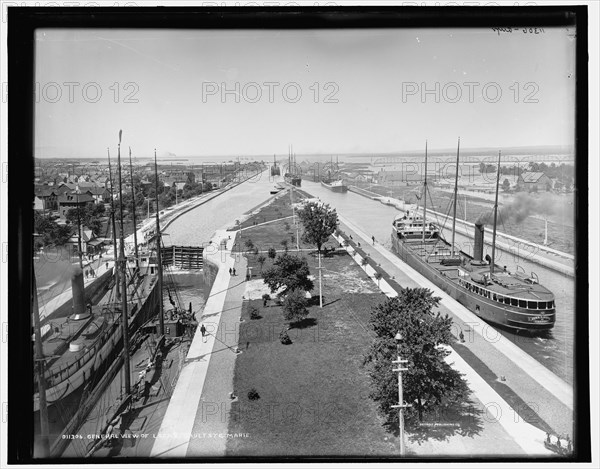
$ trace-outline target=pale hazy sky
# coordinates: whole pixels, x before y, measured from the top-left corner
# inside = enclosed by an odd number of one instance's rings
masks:
[[[543,34],[505,33],[499,35],[490,29],[320,30],[277,31],[117,30],[38,30],[36,46],[36,157],[105,157],[107,147],[116,148],[118,130],[123,128],[123,145],[132,147],[136,157],[151,156],[155,146],[161,156],[169,152],[178,156],[284,154],[291,143],[297,153],[389,152],[422,148],[427,138],[431,148],[453,148],[459,135],[463,147],[503,147],[537,145],[572,145],[574,141],[575,83],[575,41],[572,30],[546,28]],[[214,83],[235,91],[237,82],[241,96],[238,103],[234,93],[223,95]],[[421,96],[422,84],[433,90],[439,82],[439,103],[435,93]],[[448,83],[457,83],[463,97],[455,103],[457,87]],[[260,98],[254,83],[262,85]],[[294,104],[298,88],[303,95]],[[329,94],[336,102],[324,102]],[[494,103],[498,88],[502,96]],[[481,96],[485,84],[488,95]]]

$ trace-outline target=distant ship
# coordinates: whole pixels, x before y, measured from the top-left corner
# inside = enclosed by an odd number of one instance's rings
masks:
[[[292,185],[296,187],[301,187],[301,177],[300,173],[299,168],[296,164],[295,155],[293,152],[293,148],[290,144],[288,155],[288,171],[284,174],[284,178],[285,182]]]
[[[327,172],[327,176],[323,177],[321,180],[321,185],[334,192],[340,193],[344,193],[348,191],[348,186],[344,183],[343,179],[335,176],[339,171],[339,167],[337,159],[335,165],[332,160],[330,164],[330,168]],[[332,169],[334,170],[332,175]]]
[[[274,154],[274,162],[272,166],[271,167],[271,176],[279,176],[281,175],[280,170],[281,169],[277,166],[276,157]]]
[[[539,283],[538,275],[532,272],[528,277],[524,271],[510,272],[494,263],[499,181],[499,175],[496,186],[496,200],[494,208],[494,222],[492,248],[492,256],[487,255],[483,260],[484,236],[484,224],[478,222],[475,227],[474,248],[473,257],[462,251],[455,252],[454,243],[456,212],[457,176],[455,180],[454,209],[452,242],[445,241],[438,226],[426,219],[426,197],[424,197],[423,217],[411,210],[393,220],[392,247],[394,251],[401,259],[478,316],[488,322],[515,330],[534,331],[544,331],[554,327],[556,314],[554,293]],[[425,169],[424,196],[427,195],[427,174]],[[427,150],[425,166],[427,169]]]
[[[285,173],[284,178],[285,182],[292,185],[296,187],[301,187],[301,177],[296,175],[293,175],[289,173]]]
[[[323,179],[322,181],[321,179],[321,184],[324,188],[325,187],[334,192],[343,193],[347,192],[348,191],[348,187],[347,186],[342,179],[335,180]]]

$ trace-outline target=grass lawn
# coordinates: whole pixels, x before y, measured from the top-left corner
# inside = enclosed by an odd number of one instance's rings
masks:
[[[313,251],[301,253],[307,258],[311,272],[316,277],[309,317],[288,331],[292,344],[282,345],[278,334],[289,326],[283,318],[282,309],[274,300],[264,308],[262,300],[245,301],[239,344],[242,353],[237,357],[234,375],[234,388],[239,400],[233,404],[228,432],[248,434],[246,438],[232,438],[227,441],[227,454],[236,456],[349,455],[396,455],[398,451],[397,437],[386,432],[378,415],[376,405],[369,397],[371,387],[369,378],[362,366],[363,356],[372,342],[373,334],[368,325],[371,308],[384,299],[374,284],[348,254],[341,251],[323,259],[324,308],[318,308],[317,258]],[[279,222],[245,231],[244,235],[252,234],[256,244],[279,238]],[[260,319],[250,320],[248,310],[251,305],[259,309]],[[260,398],[251,401],[247,395],[254,388]],[[252,264],[256,256],[251,254],[247,257]],[[330,240],[329,246],[338,246],[337,242]],[[268,267],[272,261],[268,259],[263,268]]]
[[[362,357],[373,339],[367,325],[371,307],[381,301],[382,295],[377,293],[359,294],[338,292],[322,310],[317,304],[310,307],[310,315],[297,327],[288,331],[292,344],[284,345],[279,342],[279,332],[288,326],[283,318],[280,306],[272,305],[264,308],[261,300],[253,300],[248,303],[258,307],[262,318],[250,321],[246,308],[240,330],[240,348],[244,351],[235,361],[234,388],[239,397],[232,409],[229,433],[248,433],[248,438],[228,439],[227,450],[228,455],[283,455],[397,455],[397,440],[393,435],[386,433],[373,401],[369,398],[370,380],[362,366]],[[253,401],[249,400],[248,393],[254,387],[261,398]]]

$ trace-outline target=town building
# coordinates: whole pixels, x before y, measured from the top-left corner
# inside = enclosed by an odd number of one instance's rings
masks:
[[[70,192],[59,195],[57,199],[59,216],[64,219],[66,215],[70,209],[81,208],[85,208],[86,205],[91,202],[94,203],[95,201],[94,197],[90,193],[86,192],[80,193]]]
[[[525,172],[518,177],[517,184],[517,188],[518,190],[530,192],[545,191],[552,188],[552,181],[545,173],[541,172]]]

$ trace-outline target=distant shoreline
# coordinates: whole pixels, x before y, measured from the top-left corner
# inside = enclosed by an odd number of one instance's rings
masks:
[[[564,145],[544,145],[542,146],[506,146],[478,148],[461,147],[460,154],[466,156],[483,156],[496,155],[499,150],[505,155],[526,156],[551,155],[563,156],[565,155],[574,157],[574,148]],[[424,155],[424,146],[422,149],[404,150],[389,152],[315,153],[296,153],[296,160],[304,159],[325,158],[337,157],[342,158],[359,158],[412,157]],[[260,155],[189,155],[169,157],[160,157],[157,162],[187,162],[195,160],[203,160],[207,162],[237,162],[239,157],[239,162],[266,161],[272,161],[274,154],[259,154]],[[55,157],[34,157],[38,160],[77,161],[101,162],[105,159],[95,157],[87,158]],[[428,155],[433,157],[438,156],[456,155],[456,148],[436,149],[429,148]],[[153,156],[137,157],[133,159],[139,161],[154,160]],[[278,159],[287,159],[287,154],[275,154]]]

